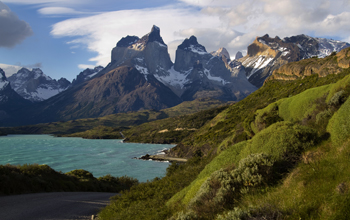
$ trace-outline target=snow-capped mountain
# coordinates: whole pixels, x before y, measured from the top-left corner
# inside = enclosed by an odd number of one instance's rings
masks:
[[[5,74],[5,73],[1,68],[0,70],[0,91],[2,91],[6,89],[6,87],[10,86],[9,85],[9,82],[6,77]],[[0,103],[1,101],[1,96],[0,98]]]
[[[151,32],[140,39],[135,36],[128,36],[120,40],[112,51],[112,56],[111,65],[114,67],[125,65],[133,66],[148,80],[148,76],[152,76],[171,89],[177,96],[183,100],[192,100],[197,98],[208,97],[216,98],[228,101],[237,100],[241,99],[257,89],[244,78],[240,78],[236,75],[232,75],[228,66],[230,56],[225,48],[221,48],[217,51],[212,53],[208,53],[203,45],[199,44],[195,36],[191,36],[189,39],[185,39],[182,44],[177,47],[175,63],[172,63],[169,55],[167,46],[162,39],[160,35],[160,29],[154,25]]]
[[[59,79],[58,81],[44,74],[41,69],[35,68],[31,71],[25,68],[22,68],[16,73],[9,77],[8,80],[10,83],[12,88],[20,95],[24,98],[33,102],[37,102],[45,100],[65,90],[70,86],[70,82],[64,78]]]
[[[21,109],[30,105],[31,103],[23,98],[19,95],[11,88],[10,83],[7,79],[5,75],[5,73],[1,68],[0,70],[0,120],[11,118],[11,114],[19,109]]]
[[[305,35],[300,35],[289,37],[282,39],[276,36],[275,38],[270,38],[268,34],[262,37],[257,37],[253,43],[248,46],[248,51],[247,55],[239,60],[245,69],[248,80],[257,87],[261,87],[267,77],[271,75],[273,71],[285,64],[317,56],[321,58],[328,56],[333,52],[338,52],[345,48],[350,47],[350,44],[344,42],[321,38],[315,38]]]
[[[72,86],[74,86],[84,82],[91,79],[97,75],[99,72],[105,68],[101,66],[98,66],[93,69],[88,68],[78,74],[76,78],[72,80]]]

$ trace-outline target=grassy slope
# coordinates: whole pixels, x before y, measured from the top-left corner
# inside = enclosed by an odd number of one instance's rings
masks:
[[[349,126],[350,98],[337,110],[337,106],[333,106],[330,102],[337,91],[347,91],[350,87],[350,75],[344,78],[337,83],[310,89],[293,97],[282,99],[257,112],[257,117],[270,112],[277,107],[279,117],[286,121],[291,121],[289,126],[295,125],[289,128],[281,125],[286,122],[277,122],[259,132],[250,140],[229,147],[220,154],[210,163],[204,169],[191,184],[172,198],[167,204],[171,206],[179,202],[187,206],[199,192],[205,181],[214,171],[225,168],[233,164],[237,166],[239,161],[253,153],[264,153],[272,156],[277,163],[280,157],[286,160],[284,153],[292,154],[284,146],[289,144],[298,151],[294,158],[298,158],[304,152],[304,159],[284,181],[298,182],[299,185],[278,185],[269,193],[262,193],[252,194],[242,198],[243,207],[247,210],[253,203],[256,207],[254,211],[249,211],[252,216],[269,218],[272,213],[278,213],[288,219],[305,218],[313,218],[328,219],[347,218],[350,212],[341,213],[335,209],[340,205],[340,210],[344,211],[349,203],[350,196],[347,194],[349,185],[347,176],[349,161],[345,159],[350,149],[346,147],[350,146],[349,137]],[[332,142],[323,140],[324,127],[317,125],[315,116],[313,122],[306,124],[310,127],[316,127],[319,131],[301,125],[304,119],[320,113],[317,107],[322,102],[321,97],[330,110],[336,111],[329,124],[327,129],[330,133]],[[333,174],[336,170],[333,166],[342,168],[344,172]],[[273,199],[264,202],[265,197],[273,195]],[[324,177],[328,182],[323,185],[319,183]],[[306,185],[304,178],[311,182],[311,186]],[[349,92],[343,92],[344,97],[349,97]],[[293,175],[297,176],[304,180],[295,180]],[[314,150],[305,151],[314,145]],[[298,204],[295,200],[295,195],[299,197]],[[290,194],[284,194],[285,190],[290,191]],[[298,172],[302,166],[303,174]],[[255,202],[256,197],[260,198],[259,202]],[[337,146],[342,146],[340,153]],[[318,165],[321,160],[324,165]],[[315,169],[321,169],[318,174]],[[329,208],[332,213],[326,213]],[[272,203],[274,208],[270,209]]]
[[[281,99],[296,95],[308,89],[337,82],[340,79],[350,73],[348,69],[337,75],[330,75],[320,78],[316,75],[309,76],[302,79],[298,79],[293,81],[268,81],[264,86],[243,100],[231,106],[218,115],[211,121],[200,128],[197,132],[183,140],[178,146],[173,149],[172,156],[188,157],[199,149],[205,154],[216,151],[221,144],[225,143],[236,143],[250,138],[249,132],[242,132],[247,129],[246,124],[254,120],[255,116],[256,110],[265,108],[270,104]]]
[[[168,211],[160,218],[155,211],[150,211],[151,205],[141,211],[145,219],[159,219],[173,217],[172,219],[208,219],[197,210],[209,210],[213,212],[210,218],[217,216],[217,219],[249,219],[253,218],[284,219],[347,219],[349,200],[348,190],[350,186],[347,173],[350,161],[346,160],[349,153],[350,140],[347,132],[340,133],[339,129],[347,130],[348,125],[349,99],[345,104],[341,105],[349,94],[349,77],[339,81],[350,73],[349,68],[337,75],[331,75],[321,78],[315,75],[292,81],[269,81],[260,89],[245,99],[229,107],[183,141],[175,149],[173,153],[180,156],[193,152],[198,155],[221,152],[216,158],[206,165],[194,181],[182,185],[183,189],[169,200],[169,193],[162,201],[166,206],[160,206]],[[225,180],[225,186],[229,186],[231,179],[217,179],[212,173],[222,168],[228,173],[236,170],[237,163],[252,153],[262,153],[268,154],[274,160],[273,168],[272,181],[264,185],[245,183],[241,183],[244,191],[238,192],[233,200],[226,200],[222,193],[230,191],[220,189]],[[133,190],[102,211],[105,219],[122,217],[127,219],[126,210],[134,210],[143,203],[133,197],[133,202],[129,203]],[[153,192],[155,197],[161,198],[164,192]],[[166,175],[170,177],[179,173],[176,169]],[[116,209],[110,208],[123,201],[123,206]],[[204,197],[197,196],[200,188],[200,193],[207,191]],[[343,97],[335,95],[343,90]],[[209,177],[213,178],[209,183],[204,181]],[[179,178],[178,185],[184,182]],[[335,97],[339,98],[335,101],[330,101]],[[192,176],[198,175],[193,171]],[[304,95],[297,95],[304,91]],[[328,121],[331,117],[330,122],[327,129]],[[134,192],[139,191],[136,186]],[[241,176],[243,180],[248,177]],[[335,140],[341,140],[337,144]],[[187,170],[190,166],[182,169]],[[336,171],[341,168],[341,172]]]

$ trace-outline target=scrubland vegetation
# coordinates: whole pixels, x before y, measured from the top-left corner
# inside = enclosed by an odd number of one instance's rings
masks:
[[[0,165],[0,195],[5,195],[29,193],[44,192],[61,192],[83,191],[106,192],[119,192],[130,189],[134,185],[138,185],[138,180],[136,179],[124,176],[122,177],[112,177],[110,174],[102,177],[96,178],[89,172],[85,170],[75,170],[65,173],[55,171],[47,165],[29,164],[25,164],[23,165]]]
[[[314,75],[291,81],[269,81],[260,89],[240,102],[223,109],[211,120],[205,121],[205,124],[183,139],[169,154],[191,158],[187,164],[173,164],[168,168],[166,177],[137,185],[124,192],[122,196],[113,198],[112,203],[100,212],[101,219],[133,219],[136,215],[141,219],[170,219],[174,220],[189,219],[349,219],[350,160],[348,160],[350,153],[350,98],[350,70],[346,69],[341,73],[320,78]],[[166,125],[158,128],[166,130]]]
[[[197,219],[201,220],[212,219],[224,220],[233,219],[251,220],[258,219],[350,219],[350,159],[350,69],[344,69],[341,73],[320,77],[316,74],[288,81],[268,80],[264,86],[240,102],[230,105],[202,111],[188,115],[148,122],[124,131],[127,140],[157,143],[179,143],[176,147],[170,150],[169,155],[190,158],[186,164],[172,163],[168,168],[165,177],[138,184],[136,180],[125,178],[126,186],[120,196],[113,197],[111,204],[98,213],[101,219],[169,219],[174,220]],[[80,187],[87,187],[89,181],[96,183],[95,189],[103,189],[97,187],[100,182],[117,182],[110,176],[95,180],[85,171],[73,171],[66,174],[57,173],[54,175],[63,175],[61,183],[67,178],[75,178]],[[120,133],[112,128],[98,127],[90,134],[107,134]],[[41,184],[54,187],[49,180],[39,180],[33,179]],[[12,166],[3,166],[5,170],[20,169]],[[308,65],[309,61],[301,61],[299,65]],[[48,173],[52,171],[47,167],[43,167]],[[326,58],[331,62],[337,59]],[[6,179],[20,178],[15,176]],[[72,186],[69,182],[67,189]]]

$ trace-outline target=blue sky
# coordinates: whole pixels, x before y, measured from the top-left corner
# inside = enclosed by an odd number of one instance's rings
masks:
[[[186,38],[195,35],[200,43],[206,47],[209,52],[225,47],[233,57],[238,50],[245,53],[248,45],[258,36],[265,35],[284,37],[299,34],[305,34],[316,37],[325,37],[350,42],[350,0],[198,0],[152,0],[146,1],[132,0],[4,0],[0,2],[0,66],[9,75],[16,70],[12,66],[29,68],[40,67],[46,75],[56,79],[63,77],[71,80],[85,68],[100,65],[105,66],[109,63],[111,50],[121,38],[127,35],[135,35],[141,37],[149,32],[153,25],[160,26],[162,38],[168,46],[170,55],[174,59],[176,47]]]

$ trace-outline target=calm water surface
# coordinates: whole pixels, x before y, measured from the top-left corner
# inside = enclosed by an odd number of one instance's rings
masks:
[[[91,140],[79,138],[73,138],[55,137],[48,135],[9,135],[0,137],[0,164],[31,164],[35,163],[40,164],[46,164],[57,171],[67,172],[76,169],[82,169],[87,170],[97,177],[103,176],[107,174],[114,176],[123,176],[125,175],[136,178],[142,182],[158,177],[163,177],[167,168],[170,163],[164,162],[146,161],[133,159],[131,158],[147,154],[156,154],[165,149],[173,147],[173,145],[140,144],[132,143],[124,143],[120,140]]]

